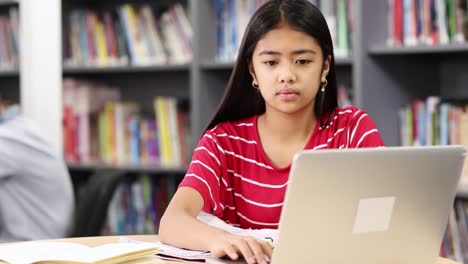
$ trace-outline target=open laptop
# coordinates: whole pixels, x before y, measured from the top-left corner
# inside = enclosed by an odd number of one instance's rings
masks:
[[[272,258],[272,264],[297,263],[312,263],[341,264],[345,263],[394,264],[428,264],[436,261],[453,203],[465,156],[465,149],[461,146],[429,146],[425,147],[395,147],[337,150],[304,151],[294,157],[290,174],[290,179],[280,220],[279,232]]]
[[[307,151],[295,156],[291,170],[290,180],[280,221],[278,242],[272,257],[273,263],[352,263],[393,264],[400,263],[423,264],[434,263],[438,254],[453,202],[464,161],[465,149],[460,146],[432,146],[430,147],[397,147],[337,150]]]

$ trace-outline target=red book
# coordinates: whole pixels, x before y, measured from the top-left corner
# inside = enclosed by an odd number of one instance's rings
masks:
[[[393,31],[394,39],[394,45],[397,46],[401,46],[403,43],[403,5],[402,0],[394,0],[394,20],[393,18],[394,24]]]

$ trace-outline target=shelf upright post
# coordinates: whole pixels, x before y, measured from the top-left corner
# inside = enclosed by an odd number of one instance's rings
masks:
[[[62,154],[62,144],[62,73],[61,0],[49,0],[45,1],[31,0],[22,0],[19,4],[20,20],[20,101],[22,109],[25,116],[33,120],[39,125],[42,132],[46,137],[56,148]]]

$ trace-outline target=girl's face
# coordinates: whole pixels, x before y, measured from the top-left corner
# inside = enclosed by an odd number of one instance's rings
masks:
[[[262,38],[258,42],[253,53],[252,60],[249,69],[254,81],[259,87],[261,94],[265,101],[266,111],[278,111],[283,113],[292,114],[304,111],[313,113],[315,98],[320,87],[321,82],[325,81],[330,65],[330,58],[324,60],[320,46],[314,38],[302,32],[294,30],[284,23],[277,28],[270,31]]]

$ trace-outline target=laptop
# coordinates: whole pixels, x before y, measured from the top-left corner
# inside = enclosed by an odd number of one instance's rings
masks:
[[[400,263],[423,264],[434,263],[437,258],[455,196],[465,156],[465,149],[461,146],[428,146],[426,147],[396,147],[338,150],[306,151],[295,156],[291,170],[290,180],[280,221],[278,240],[272,258],[273,263],[352,263],[393,264]]]
[[[279,232],[272,258],[272,264],[295,263],[312,263],[341,264],[345,263],[376,264],[422,264],[435,263],[438,256],[441,244],[455,196],[465,157],[465,149],[461,146],[426,146],[424,147],[389,147],[360,149],[305,151],[299,153],[294,157],[290,174],[290,180],[286,193],[285,202],[280,219]]]

